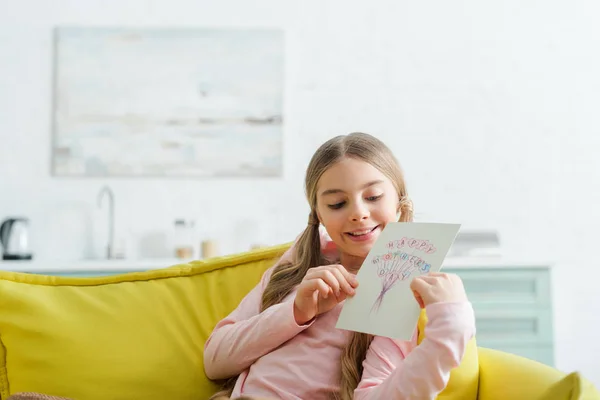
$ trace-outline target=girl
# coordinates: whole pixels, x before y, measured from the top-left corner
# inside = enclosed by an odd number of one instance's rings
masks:
[[[382,230],[391,221],[412,221],[412,209],[399,165],[390,150],[378,139],[362,132],[330,139],[318,149],[310,161],[306,174],[305,187],[310,209],[308,225],[294,245],[277,264],[264,274],[261,281],[229,316],[218,323],[205,345],[204,364],[209,379],[229,379],[224,391],[214,396],[243,396],[278,399],[432,399],[445,388],[451,369],[458,365],[475,330],[474,314],[459,277],[450,274],[432,273],[412,279],[411,286],[417,302],[426,309],[429,321],[426,330],[426,338],[417,346],[417,331],[410,342],[335,329],[344,299],[353,295],[359,286],[356,273]],[[320,225],[327,233],[321,234]]]

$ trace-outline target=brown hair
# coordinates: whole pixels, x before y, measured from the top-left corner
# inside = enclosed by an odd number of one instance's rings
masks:
[[[262,311],[273,305],[280,303],[302,280],[310,268],[319,266],[326,262],[321,253],[319,223],[316,210],[317,202],[317,184],[322,174],[333,165],[345,157],[361,160],[373,165],[391,180],[398,194],[399,199],[400,221],[408,222],[413,220],[412,204],[407,195],[405,181],[399,164],[389,148],[378,139],[365,133],[356,132],[351,134],[337,136],[324,143],[315,153],[309,163],[305,178],[305,193],[311,209],[307,226],[297,241],[292,263],[285,263],[275,266],[269,281],[263,293],[260,310]],[[373,336],[367,334],[354,332],[341,357],[340,392],[333,395],[336,399],[351,400],[362,375],[363,369],[362,365]],[[237,376],[226,382],[224,389],[219,395],[231,395]]]

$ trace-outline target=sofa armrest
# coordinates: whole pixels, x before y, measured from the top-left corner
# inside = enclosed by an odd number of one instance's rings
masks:
[[[500,351],[479,347],[478,351],[479,361],[479,400],[503,400],[507,399],[516,400],[534,400],[543,398],[549,388],[563,379],[567,375],[556,369],[535,361],[516,355]]]

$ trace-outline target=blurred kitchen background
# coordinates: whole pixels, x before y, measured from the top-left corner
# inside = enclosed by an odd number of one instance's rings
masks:
[[[205,254],[220,255],[293,240],[306,225],[308,208],[303,195],[303,175],[310,156],[321,143],[333,136],[361,130],[378,136],[392,148],[405,170],[418,221],[461,222],[466,241],[500,244],[488,252],[515,260],[543,260],[553,264],[555,363],[560,370],[579,370],[600,386],[599,340],[600,263],[594,254],[600,223],[600,120],[597,113],[600,106],[600,2],[590,0],[525,2],[512,0],[498,2],[318,1],[87,0],[83,1],[0,1],[0,221],[21,216],[34,262],[50,264],[110,258],[168,266],[180,259],[201,258]],[[208,117],[200,123],[204,133],[163,129],[183,126],[204,112]],[[119,112],[127,113],[118,123],[101,119]]]

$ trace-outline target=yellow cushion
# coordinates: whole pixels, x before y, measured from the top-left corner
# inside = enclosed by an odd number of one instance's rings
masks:
[[[177,399],[207,399],[215,390],[215,385],[206,378],[203,369],[203,345],[216,323],[236,307],[245,294],[259,281],[261,276],[290,245],[282,245],[266,249],[148,272],[96,278],[69,278],[0,272],[0,398],[4,400],[11,394],[28,391],[86,400]]]
[[[449,381],[445,389],[441,392],[437,398],[439,400],[478,400],[478,394],[479,368],[478,351],[475,337],[468,342],[465,354],[459,366],[453,369],[451,372]],[[424,309],[418,322],[418,331],[419,333],[417,343],[421,343],[424,338],[425,327],[428,320]]]
[[[577,372],[572,372],[546,390],[539,399],[542,400],[596,400],[600,399],[600,394],[591,383],[581,376],[581,374]]]
[[[574,372],[569,374],[565,377],[553,385],[541,396],[540,400],[584,400],[582,382],[579,373]]]
[[[556,369],[538,362],[513,354],[487,348],[479,347],[480,372],[479,395],[479,400],[502,400],[506,399],[525,400],[577,399],[594,400],[600,400],[600,395],[594,386],[578,374],[572,374],[568,375]]]

